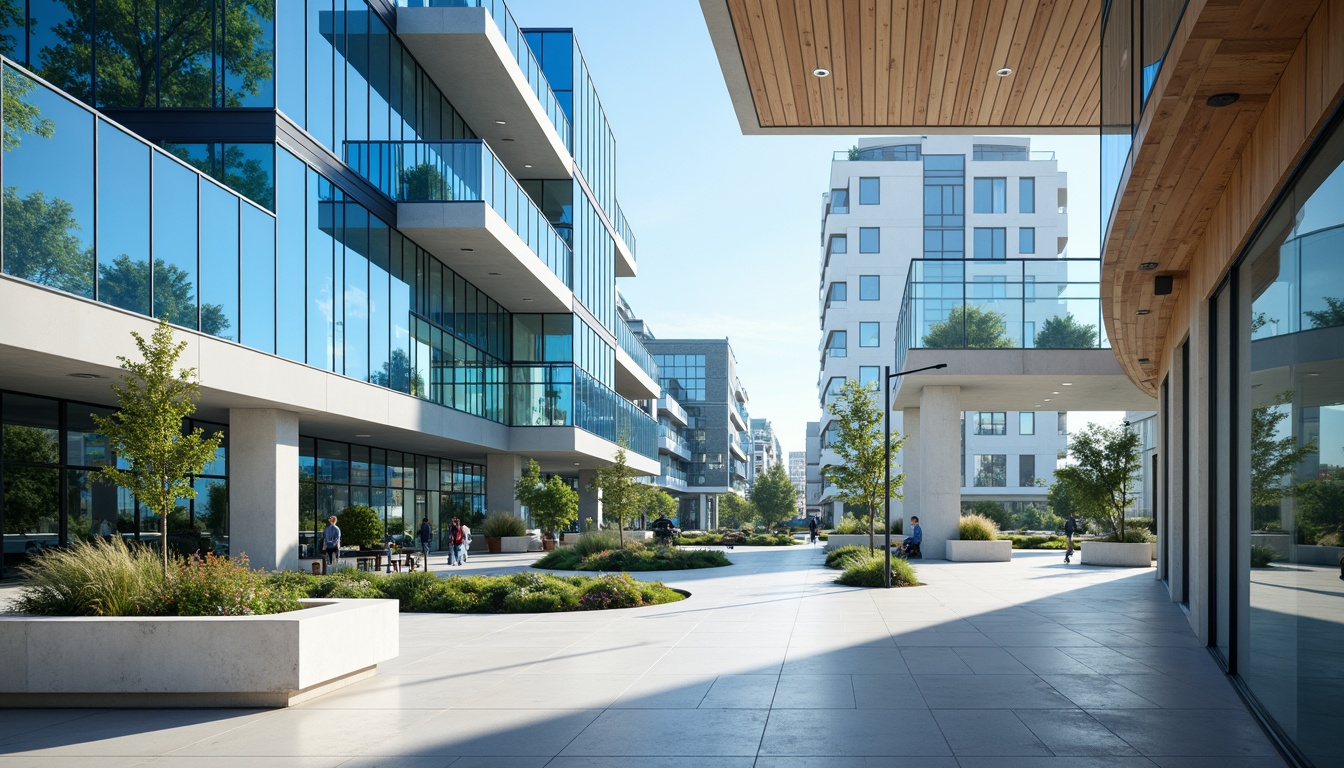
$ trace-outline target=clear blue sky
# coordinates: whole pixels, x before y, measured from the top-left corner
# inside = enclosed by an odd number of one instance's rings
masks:
[[[740,376],[750,395],[750,415],[773,420],[785,450],[804,450],[806,422],[820,417],[816,386],[819,336],[817,292],[821,196],[828,186],[831,152],[851,146],[856,136],[742,136],[698,3],[694,0],[506,0],[520,26],[574,28],[617,141],[617,194],[638,241],[638,278],[620,280],[622,293],[658,337],[729,338],[737,355]],[[1032,149],[1056,151],[1063,170],[1069,172],[1070,257],[1095,257],[1098,237],[1098,144],[1096,136],[1039,136]]]

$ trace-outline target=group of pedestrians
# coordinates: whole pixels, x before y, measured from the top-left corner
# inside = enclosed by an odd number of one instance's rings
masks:
[[[449,566],[462,566],[466,564],[468,551],[471,541],[471,528],[455,517],[451,521],[447,536],[448,540]],[[341,545],[341,531],[337,523],[337,517],[333,515],[328,518],[328,524],[322,532],[322,548],[324,565],[329,569],[334,566],[339,558],[339,552]],[[423,517],[417,536],[427,569],[430,550],[433,538],[433,528],[428,519]]]

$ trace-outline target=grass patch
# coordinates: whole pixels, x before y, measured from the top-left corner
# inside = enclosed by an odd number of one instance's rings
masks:
[[[866,559],[873,556],[874,551],[865,546],[855,545],[848,545],[835,548],[826,553],[825,564],[828,568],[844,570],[846,562],[855,558]]]
[[[885,587],[885,556],[881,553],[872,554],[865,548],[860,548],[864,554],[855,554],[841,561],[845,570],[834,580],[841,585],[863,587]],[[902,587],[919,585],[913,566],[905,559],[892,556],[891,560],[892,576],[892,585]]]
[[[628,544],[625,549],[604,549],[585,554],[582,545],[587,541],[587,536],[574,547],[558,549],[546,555],[534,563],[532,567],[550,570],[633,572],[710,568],[727,566],[732,564],[720,550],[687,550],[663,546],[646,547],[639,542]]]
[[[529,572],[500,576],[455,576],[443,578],[421,571],[386,575],[354,571],[342,571],[328,576],[311,576],[299,573],[272,574],[269,579],[276,588],[310,597],[388,598],[398,600],[401,613],[538,613],[623,608],[662,604],[683,600],[684,596],[660,583],[638,581],[623,573],[598,576],[562,576]]]

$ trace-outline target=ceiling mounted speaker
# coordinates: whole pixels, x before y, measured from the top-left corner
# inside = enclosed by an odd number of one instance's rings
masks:
[[[1164,296],[1172,293],[1174,281],[1173,276],[1169,275],[1159,275],[1154,277],[1154,296]]]

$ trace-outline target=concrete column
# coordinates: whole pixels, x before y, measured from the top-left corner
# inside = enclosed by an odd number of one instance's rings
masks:
[[[590,489],[591,483],[595,480],[596,474],[595,470],[579,470],[579,525],[581,530],[599,529],[603,521],[600,491]]]
[[[230,555],[236,557],[246,553],[253,568],[277,570],[298,568],[299,494],[299,418],[297,413],[271,409],[231,409],[229,413],[229,456]]]
[[[905,474],[905,481],[902,491],[904,498],[902,507],[903,519],[907,521],[912,515],[917,516],[921,514],[920,496],[922,488],[920,454],[920,410],[916,408],[903,408],[904,442],[900,455],[901,467]],[[903,530],[908,534],[910,527],[907,522]]]
[[[959,386],[925,386],[921,392],[919,414],[919,462],[920,475],[919,514],[923,535],[922,551],[925,558],[941,559],[945,558],[945,542],[956,537],[960,517],[961,483],[960,459],[961,450]]]
[[[523,471],[525,464],[523,457],[515,454],[488,454],[486,458],[486,484],[487,508],[488,512],[505,511],[521,516],[521,507],[514,494],[514,488]]]

